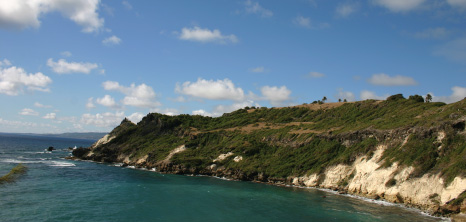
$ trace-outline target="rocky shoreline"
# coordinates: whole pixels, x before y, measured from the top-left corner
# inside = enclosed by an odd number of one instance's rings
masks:
[[[252,175],[248,175],[240,171],[213,164],[206,168],[202,169],[195,167],[186,167],[183,165],[174,164],[169,160],[160,161],[154,164],[146,161],[148,157],[133,161],[129,161],[129,158],[125,158],[121,161],[116,162],[108,161],[96,161],[89,148],[80,148],[73,151],[73,156],[66,158],[74,160],[86,160],[94,162],[101,162],[115,164],[121,164],[120,167],[133,167],[137,169],[143,169],[163,174],[171,174],[191,176],[206,176],[218,178],[223,178],[229,180],[244,181],[248,181],[278,186],[321,189],[334,192],[341,195],[347,195],[398,204],[410,208],[417,209],[431,216],[442,218],[449,218],[453,221],[465,221],[466,215],[459,213],[466,208],[466,200],[459,206],[452,207],[446,203],[444,206],[427,204],[423,205],[415,204],[405,201],[403,197],[399,195],[392,197],[369,192],[361,192],[361,190],[351,190],[348,185],[344,186],[341,184],[331,184],[325,183],[325,175],[317,179],[317,183],[311,185],[305,182],[303,177],[294,177],[280,178],[268,177],[263,174]]]

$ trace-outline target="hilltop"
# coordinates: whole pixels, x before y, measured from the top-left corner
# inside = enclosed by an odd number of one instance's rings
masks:
[[[400,203],[420,208],[433,214],[455,214],[466,210],[466,156],[466,99],[452,104],[425,101],[419,96],[412,96],[406,99],[401,95],[394,95],[383,101],[370,100],[348,103],[308,104],[292,107],[270,108],[247,107],[215,118],[195,115],[169,116],[151,112],[137,124],[125,120],[111,132],[89,148],[75,150],[72,154],[78,158],[102,162],[116,162],[151,169],[164,173],[208,175],[276,184],[327,188],[358,195]]]

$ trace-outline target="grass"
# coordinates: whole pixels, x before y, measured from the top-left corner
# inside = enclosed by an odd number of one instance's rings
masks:
[[[350,164],[361,156],[372,156],[377,146],[382,144],[388,147],[382,157],[385,168],[396,162],[406,166],[413,166],[415,169],[411,176],[416,177],[429,173],[440,173],[448,185],[457,175],[466,176],[466,136],[458,132],[464,130],[464,123],[452,123],[452,121],[466,115],[466,100],[447,105],[443,103],[424,103],[419,96],[411,96],[409,100],[397,95],[386,101],[367,100],[358,102],[340,104],[331,109],[317,104],[312,108],[302,106],[279,108],[244,108],[216,118],[187,115],[169,116],[156,113],[149,114],[136,125],[125,121],[110,134],[117,136],[114,140],[93,150],[98,155],[114,160],[121,154],[136,158],[148,155],[151,163],[163,160],[176,147],[185,144],[188,149],[171,157],[173,163],[203,169],[221,154],[232,152],[236,154],[221,162],[225,167],[251,175],[264,174],[270,177],[283,178],[290,176],[300,176],[311,173],[322,173],[326,167],[341,164]],[[447,136],[442,142],[442,148],[437,141],[437,134],[440,130],[445,131]],[[244,157],[242,161],[234,163],[233,158],[240,155]],[[402,144],[405,134],[410,134],[406,144]],[[392,131],[400,134],[389,136]],[[243,130],[255,126],[255,130]]]
[[[14,168],[13,167],[9,173],[1,177],[0,178],[0,184],[7,183],[12,183],[16,181],[19,177],[27,172],[27,167],[21,164],[17,164]]]

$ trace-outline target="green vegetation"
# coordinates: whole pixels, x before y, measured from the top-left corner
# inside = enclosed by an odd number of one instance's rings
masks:
[[[285,178],[289,176],[300,176],[311,173],[322,173],[326,167],[338,164],[351,164],[360,156],[372,157],[377,145],[386,144],[387,148],[382,157],[383,167],[388,167],[395,163],[416,168],[410,177],[417,177],[427,173],[441,173],[447,184],[459,175],[466,176],[466,141],[464,117],[466,113],[466,100],[447,105],[442,103],[426,101],[419,95],[411,96],[407,99],[399,94],[388,97],[386,101],[369,100],[349,103],[325,104],[321,101],[296,107],[272,108],[263,108],[247,107],[216,118],[187,115],[169,116],[156,113],[149,114],[136,125],[126,120],[110,134],[117,137],[110,142],[94,149],[94,160],[108,162],[116,161],[120,155],[128,156],[133,160],[148,155],[148,163],[155,164],[165,159],[175,147],[186,144],[187,150],[176,154],[170,159],[173,164],[201,170],[214,163],[213,160],[222,154],[233,151],[234,155],[215,163],[229,169],[241,172],[248,176],[263,175],[276,178]],[[446,137],[442,141],[438,141],[439,131],[445,132]],[[233,161],[236,156],[242,156],[244,160],[237,162]],[[386,186],[393,186],[397,182],[393,180]],[[342,186],[346,181],[341,181]]]
[[[27,167],[21,164],[19,164],[13,168],[12,169],[9,173],[1,177],[0,178],[0,184],[7,183],[11,183],[16,181],[18,177],[26,173],[27,169]]]

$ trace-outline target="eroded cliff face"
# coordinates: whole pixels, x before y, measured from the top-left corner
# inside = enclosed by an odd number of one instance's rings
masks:
[[[309,187],[318,187],[341,191],[345,193],[355,194],[374,199],[380,199],[395,203],[403,203],[409,206],[417,207],[426,211],[432,214],[439,213],[440,208],[459,196],[466,188],[466,178],[457,177],[447,186],[439,174],[426,174],[419,178],[410,178],[410,175],[414,169],[413,167],[400,166],[396,163],[387,168],[381,168],[381,158],[386,146],[380,145],[372,157],[372,159],[365,156],[359,158],[351,165],[339,165],[331,167],[325,170],[323,178],[317,174],[308,175],[300,177],[294,177],[292,183],[293,185]]]

